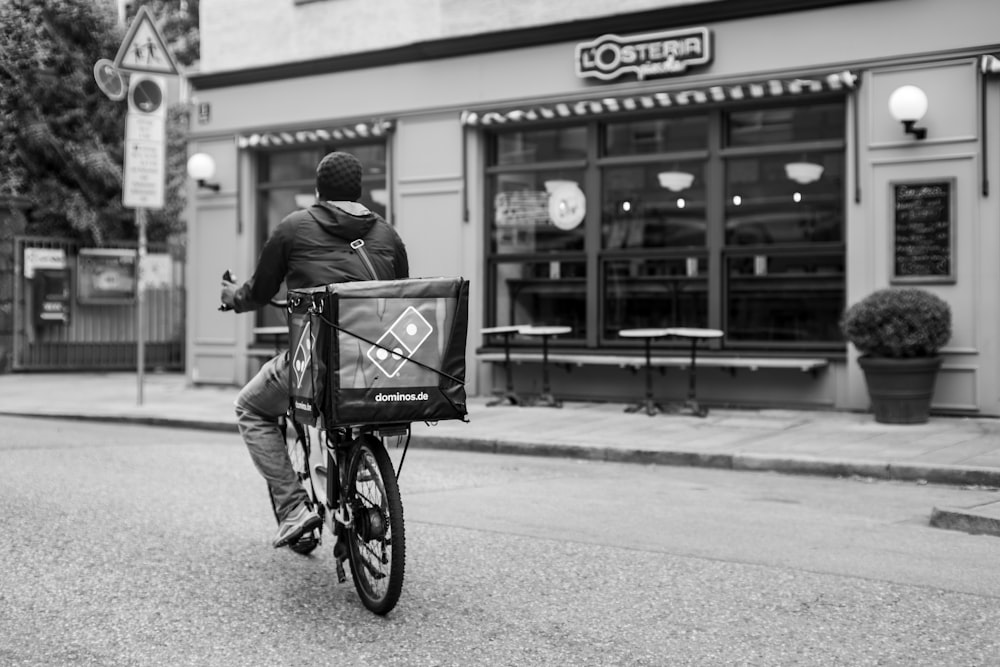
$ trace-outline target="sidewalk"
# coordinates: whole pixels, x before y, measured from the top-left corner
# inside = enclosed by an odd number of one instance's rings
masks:
[[[561,409],[506,406],[486,407],[488,398],[470,398],[468,423],[449,421],[432,425],[414,424],[411,446],[502,453],[560,456],[635,463],[715,467],[729,469],[922,481],[933,483],[1000,487],[1000,418],[933,417],[926,425],[879,425],[870,414],[826,411],[713,409],[705,419],[677,414],[650,416],[623,413],[624,404],[568,403]],[[232,404],[237,387],[190,386],[182,374],[147,374],[142,381],[142,401],[139,405],[139,383],[136,373],[21,373],[0,375],[0,414],[120,421],[237,432]],[[983,507],[934,509],[933,522],[942,527],[1000,535],[1000,500]]]

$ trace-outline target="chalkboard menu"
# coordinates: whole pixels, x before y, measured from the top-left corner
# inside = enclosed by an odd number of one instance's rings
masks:
[[[953,180],[939,182],[901,183],[893,184],[893,213],[894,235],[893,252],[894,282],[948,282],[954,280]]]

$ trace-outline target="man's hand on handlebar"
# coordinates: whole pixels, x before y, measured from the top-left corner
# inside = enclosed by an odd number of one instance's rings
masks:
[[[228,269],[223,273],[222,282],[222,289],[220,297],[221,303],[218,309],[221,311],[229,311],[234,309],[235,304],[234,299],[234,295],[238,287],[235,275],[234,277]]]

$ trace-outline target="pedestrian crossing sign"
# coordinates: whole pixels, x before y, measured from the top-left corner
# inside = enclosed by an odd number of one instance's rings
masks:
[[[156,27],[146,6],[142,6],[138,11],[120,47],[114,63],[117,68],[124,71],[177,75],[178,71],[172,56],[163,38]]]

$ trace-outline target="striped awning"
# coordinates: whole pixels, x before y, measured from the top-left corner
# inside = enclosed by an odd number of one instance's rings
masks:
[[[502,110],[462,111],[461,124],[468,126],[480,126],[527,123],[665,108],[680,108],[710,103],[759,99],[806,94],[854,90],[858,84],[858,75],[850,70],[810,77],[774,78],[751,82],[709,86],[700,88],[674,90],[533,105]]]
[[[394,122],[390,120],[378,119],[339,126],[310,129],[266,132],[238,136],[237,141],[238,148],[278,147],[308,144],[327,143],[333,141],[340,141],[383,137],[394,129]]]

